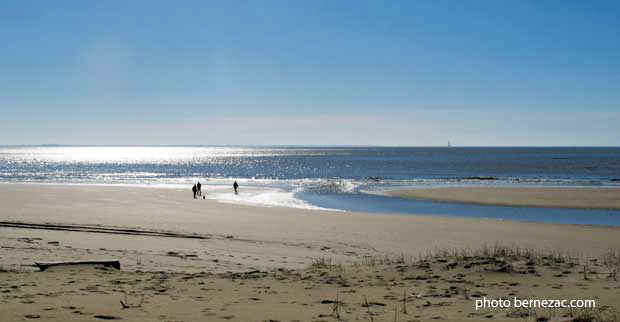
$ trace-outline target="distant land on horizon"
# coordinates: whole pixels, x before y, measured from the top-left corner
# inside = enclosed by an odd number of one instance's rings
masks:
[[[446,146],[436,145],[350,145],[292,145],[288,144],[258,145],[249,145],[227,144],[218,145],[176,144],[169,144],[157,145],[147,144],[143,145],[137,144],[124,145],[120,144],[85,145],[81,144],[31,144],[15,145],[11,144],[5,145],[0,144],[0,147],[236,147],[259,148],[271,147],[272,148],[302,148],[306,147],[327,148],[415,148],[620,148],[620,146],[614,146],[592,145],[588,146],[576,145],[530,145],[532,146],[518,145],[511,146],[509,145],[490,145],[486,146],[466,145],[461,146],[457,145]]]

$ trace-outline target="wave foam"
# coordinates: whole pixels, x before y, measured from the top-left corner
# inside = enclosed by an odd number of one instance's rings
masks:
[[[290,191],[286,191],[279,189],[257,189],[247,188],[238,194],[234,194],[230,192],[214,192],[207,194],[207,198],[222,202],[229,203],[255,205],[269,207],[283,207],[316,210],[326,210],[337,211],[337,210],[315,206],[309,203],[295,197],[297,190]]]

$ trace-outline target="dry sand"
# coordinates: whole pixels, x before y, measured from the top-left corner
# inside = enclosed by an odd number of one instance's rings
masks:
[[[446,187],[444,188],[412,189],[388,191],[384,194],[391,196],[432,200],[437,201],[495,205],[567,208],[606,209],[620,209],[620,189],[616,188],[569,188],[513,187]]]
[[[506,261],[482,256],[469,259],[436,258],[412,263],[399,262],[379,264],[364,263],[350,267],[319,266],[296,270],[282,269],[216,274],[207,271],[199,273],[157,272],[134,270],[120,270],[95,266],[51,268],[43,272],[0,272],[0,321],[29,321],[35,319],[46,321],[88,321],[111,320],[140,321],[440,321],[546,321],[570,321],[586,312],[577,310],[475,308],[475,300],[484,298],[559,299],[594,299],[598,308],[596,314],[616,315],[620,296],[620,284],[609,277],[606,267],[595,263],[590,267],[587,281],[580,272],[580,267],[563,260],[550,258],[531,261]]]
[[[191,192],[169,189],[150,189],[129,187],[2,184],[0,188],[0,321],[20,321],[36,319],[48,321],[93,321],[117,318],[128,321],[335,321],[337,316],[350,321],[395,321],[422,321],[439,319],[449,321],[480,320],[513,321],[534,320],[533,313],[562,321],[570,320],[569,310],[520,312],[504,309],[474,310],[474,300],[480,297],[516,296],[532,298],[597,298],[597,305],[617,309],[620,301],[620,285],[611,274],[615,266],[603,261],[608,251],[620,245],[620,230],[615,228],[531,223],[425,216],[401,216],[243,206],[191,198]],[[495,244],[508,245],[510,249],[531,248],[544,253],[560,253],[565,255],[510,258],[481,252],[465,258],[442,253],[438,249],[472,250]],[[121,259],[121,270],[94,266],[58,267],[39,273],[29,265],[42,260],[89,260],[94,259]],[[435,253],[426,261],[419,261],[419,255]],[[588,280],[580,271],[587,262]],[[122,308],[121,300],[131,307]],[[333,304],[337,297],[342,305]],[[365,307],[365,297],[371,306]]]

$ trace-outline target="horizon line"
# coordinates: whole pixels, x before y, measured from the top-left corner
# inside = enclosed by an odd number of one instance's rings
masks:
[[[264,147],[283,148],[290,147],[294,148],[309,147],[338,148],[620,148],[620,146],[596,145],[530,145],[464,145],[460,146],[450,145],[395,145],[330,145],[308,144],[304,145],[278,144],[251,144],[247,145],[235,144],[210,144],[206,145],[196,144],[108,144],[0,144],[0,147],[251,147]]]

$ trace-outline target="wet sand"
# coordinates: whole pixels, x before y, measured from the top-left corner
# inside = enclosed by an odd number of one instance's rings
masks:
[[[256,256],[257,264],[272,265],[268,260],[278,257],[288,257],[291,266],[308,264],[310,259],[325,254],[338,259],[345,260],[362,256],[382,254],[400,254],[417,255],[436,248],[473,248],[500,242],[535,248],[570,249],[577,253],[597,255],[610,248],[620,244],[620,229],[606,227],[533,223],[471,218],[457,218],[420,215],[406,216],[325,211],[272,207],[261,207],[221,203],[207,199],[192,199],[191,190],[105,186],[40,185],[24,184],[0,184],[0,221],[45,224],[134,228],[151,231],[203,236],[208,239],[167,238],[165,243],[173,249],[176,242],[199,245],[207,249],[213,244],[231,245],[231,255],[243,254],[246,249],[259,248],[261,253]],[[102,247],[115,249],[148,247],[150,243],[138,242],[132,243],[118,242],[126,238],[147,238],[140,236],[96,233],[91,246],[88,238],[72,238],[73,233],[57,231],[58,238],[94,248]],[[29,230],[38,234],[51,233],[44,230]],[[99,239],[110,239],[102,246]]]
[[[386,191],[384,195],[447,202],[453,202],[492,205],[521,206],[564,208],[597,209],[620,209],[620,188],[552,188],[530,187],[447,187],[443,188],[413,189]]]
[[[600,304],[615,310],[620,299],[620,285],[611,274],[616,266],[609,264],[609,250],[620,246],[620,228],[528,223],[462,218],[387,215],[244,206],[191,198],[191,191],[126,187],[1,184],[0,192],[0,322],[38,319],[48,321],[85,321],[117,319],[132,321],[333,321],[337,319],[367,321],[396,321],[467,320],[523,321],[525,313],[499,309],[474,310],[474,301],[482,296],[493,297],[513,295],[522,297],[597,298]],[[32,265],[35,261],[93,260],[119,259],[121,270],[93,265],[58,267],[39,272]],[[553,311],[554,319],[569,320],[567,310]],[[495,247],[515,251],[519,256],[508,256]],[[541,310],[536,314],[550,316],[550,310]],[[588,273],[586,280],[581,272],[586,264]]]

